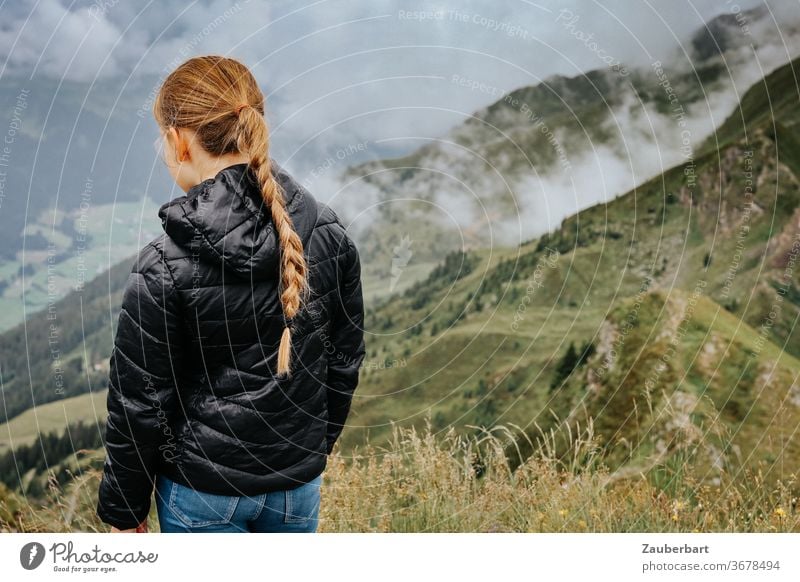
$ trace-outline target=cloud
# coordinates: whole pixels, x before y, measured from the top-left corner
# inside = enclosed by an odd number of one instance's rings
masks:
[[[327,1],[207,0],[190,3],[163,1],[146,5],[116,0],[84,0],[68,4],[57,0],[25,1],[3,8],[4,21],[0,30],[0,53],[5,59],[2,74],[39,75],[89,82],[96,78],[163,77],[187,57],[218,52],[242,59],[252,68],[267,96],[268,117],[273,129],[273,152],[292,171],[304,175],[332,150],[369,140],[375,145],[361,157],[353,156],[348,163],[406,154],[418,138],[440,137],[497,97],[453,83],[453,75],[473,79],[502,93],[539,82],[555,74],[574,76],[603,66],[608,58],[641,67],[656,59],[682,59],[691,67],[689,39],[704,22],[719,14],[744,10],[757,4],[756,0],[685,0],[663,3],[608,0],[604,3],[555,0],[495,2],[491,0],[446,0],[433,3],[421,0]],[[769,3],[781,25],[798,19],[789,0]],[[770,39],[771,62],[781,62],[780,36],[759,28],[758,40]]]
[[[3,8],[5,21],[0,32],[0,54],[5,57],[4,73],[36,74],[81,81],[99,78],[165,74],[184,59],[197,54],[220,53],[241,58],[252,67],[269,97],[268,105],[278,129],[291,137],[292,147],[319,148],[318,141],[330,141],[330,133],[343,143],[371,137],[439,136],[492,99],[449,82],[453,74],[465,75],[506,91],[536,83],[553,74],[575,75],[604,65],[597,53],[575,38],[574,28],[590,36],[607,54],[626,62],[665,56],[678,39],[683,41],[705,20],[729,8],[724,1],[684,1],[653,4],[610,0],[604,4],[554,0],[498,2],[482,0],[428,2],[420,0],[376,0],[368,3],[337,0],[310,2],[253,0],[180,2],[163,1],[146,5],[115,0],[83,0],[67,5],[57,0],[25,1]],[[565,8],[579,19],[571,31],[557,18]],[[294,153],[288,146],[282,154],[289,158]]]
[[[92,18],[88,6],[68,11],[56,0],[41,0],[34,9],[27,13],[21,10],[26,3],[14,5],[15,12],[7,13],[3,7],[5,22],[0,30],[0,52],[5,58],[2,72],[32,75],[38,73],[46,76],[84,81],[96,77],[103,66],[103,61],[108,58],[112,68],[118,68],[121,64],[114,53],[114,47],[122,33],[114,24],[103,18],[97,19]]]

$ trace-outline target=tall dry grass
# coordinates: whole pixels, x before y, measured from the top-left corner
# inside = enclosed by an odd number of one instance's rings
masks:
[[[800,531],[796,505],[796,481],[794,475],[787,481],[768,488],[760,473],[747,472],[737,483],[723,478],[717,487],[695,483],[689,475],[680,474],[681,483],[670,483],[670,490],[687,492],[681,496],[671,496],[652,485],[645,475],[623,478],[611,473],[602,462],[603,449],[596,442],[591,423],[580,434],[568,436],[573,445],[567,454],[556,455],[557,434],[540,432],[540,438],[531,445],[535,453],[511,472],[508,452],[525,432],[516,427],[497,426],[470,437],[459,435],[452,427],[442,435],[433,434],[428,423],[424,431],[393,426],[393,439],[388,447],[358,446],[348,458],[334,454],[327,467],[320,531],[421,532],[738,532]]]
[[[671,495],[653,485],[646,475],[619,477],[602,464],[602,449],[595,440],[591,424],[569,438],[573,444],[567,454],[555,455],[557,434],[541,432],[536,444],[529,442],[535,452],[512,471],[508,452],[525,432],[513,425],[479,429],[471,436],[459,435],[452,427],[437,435],[428,420],[423,430],[393,426],[391,440],[386,446],[361,445],[345,456],[338,451],[331,455],[324,476],[319,532],[800,532],[796,507],[796,477],[769,487],[759,471],[748,471],[735,482],[724,477],[717,487],[694,482],[683,472],[677,477],[682,482],[670,484]],[[94,515],[99,471],[89,469],[77,476],[65,490],[52,483],[45,505],[31,505],[17,495],[0,492],[0,528],[4,531],[107,531]],[[151,516],[151,530],[158,531],[154,510]]]

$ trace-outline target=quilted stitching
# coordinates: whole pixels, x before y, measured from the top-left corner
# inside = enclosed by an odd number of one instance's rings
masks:
[[[232,495],[255,495],[296,486],[319,475],[346,419],[365,351],[363,336],[363,305],[358,252],[332,208],[320,203],[276,163],[273,170],[287,197],[287,209],[303,244],[315,293],[310,303],[319,316],[298,315],[292,355],[294,374],[280,379],[273,374],[283,319],[278,293],[278,249],[270,218],[254,211],[261,196],[245,163],[229,167],[159,209],[165,232],[140,250],[123,296],[109,378],[107,451],[97,513],[106,522],[121,527],[134,527],[148,514],[153,481],[158,472],[181,484],[212,493]],[[198,196],[208,197],[213,204],[215,195],[239,198],[226,221],[200,215],[189,202]],[[341,359],[329,355],[319,335],[323,330]],[[266,423],[262,443],[249,440],[259,423]],[[255,228],[269,229],[254,238]]]

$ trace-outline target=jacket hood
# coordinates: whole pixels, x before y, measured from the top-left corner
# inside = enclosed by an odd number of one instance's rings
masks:
[[[165,232],[179,245],[191,249],[205,261],[223,265],[229,270],[248,277],[274,276],[280,257],[277,237],[269,209],[265,206],[255,175],[245,162],[224,168],[214,178],[210,178],[191,188],[185,195],[174,199],[161,206],[158,212]],[[309,192],[297,182],[275,161],[271,160],[272,172],[284,193],[285,205],[297,233],[306,247],[317,219],[317,202]]]

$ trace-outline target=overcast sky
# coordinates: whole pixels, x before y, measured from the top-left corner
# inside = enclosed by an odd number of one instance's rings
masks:
[[[289,131],[293,137],[331,145],[330,132],[341,147],[351,146],[368,135],[438,136],[475,110],[495,100],[501,92],[536,83],[554,72],[570,76],[605,66],[604,57],[632,65],[678,57],[689,36],[715,15],[738,12],[757,5],[757,0],[590,1],[502,0],[424,2],[387,0],[260,0],[175,2],[133,2],[129,0],[46,0],[4,1],[0,10],[0,75],[48,76],[89,82],[99,78],[126,78],[146,74],[163,76],[191,55],[217,53],[239,58],[252,68],[267,96],[268,115],[275,131]],[[785,0],[769,3],[775,12],[800,11],[798,0]],[[483,83],[484,90],[469,89],[453,79]],[[312,147],[288,138],[293,148]],[[292,151],[282,151],[282,158],[292,158]],[[398,152],[408,145],[397,141]]]
[[[240,56],[259,69],[268,85],[278,86],[299,75],[348,79],[377,79],[389,72],[418,72],[422,63],[409,46],[436,46],[429,65],[434,72],[437,66],[456,71],[467,68],[488,82],[526,84],[533,78],[555,73],[572,74],[602,65],[598,57],[562,26],[566,10],[579,17],[574,28],[592,35],[607,53],[625,61],[664,58],[669,50],[712,17],[757,5],[755,0],[590,1],[506,0],[423,2],[387,0],[293,0],[185,1],[133,2],[129,0],[28,0],[4,2],[0,27],[1,74],[9,70],[86,80],[101,76],[125,76],[139,72],[161,72],[165,64],[182,54],[219,53]],[[770,3],[775,10],[785,4],[800,10],[797,0]]]

